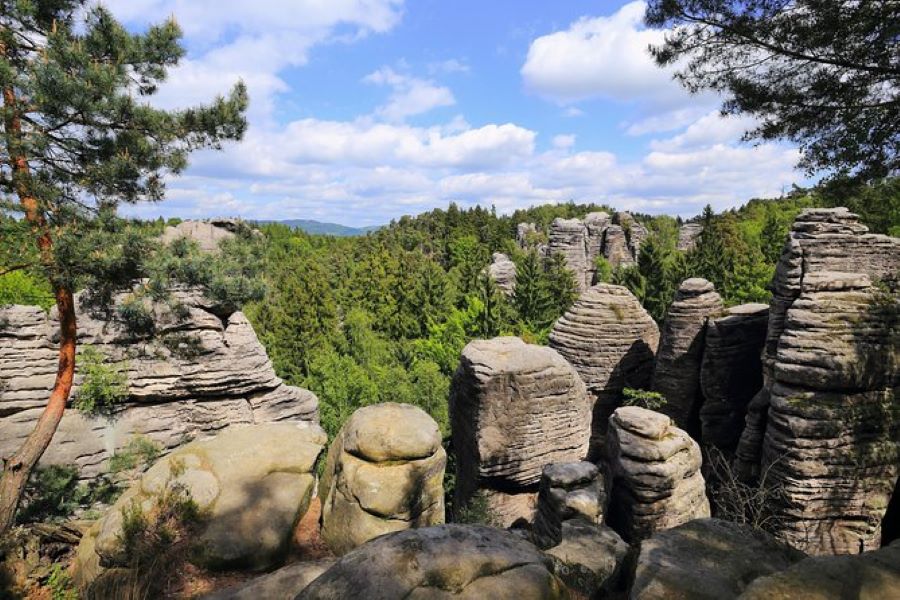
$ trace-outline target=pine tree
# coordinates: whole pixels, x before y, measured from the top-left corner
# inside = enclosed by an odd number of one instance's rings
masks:
[[[637,267],[643,279],[643,305],[658,323],[663,321],[674,293],[673,281],[671,277],[672,273],[668,266],[668,259],[656,236],[650,236],[641,246],[639,253]]]
[[[540,260],[535,250],[525,254],[517,265],[516,274],[516,285],[513,297],[513,302],[519,321],[526,326],[533,332],[545,327],[550,319],[548,317],[553,309],[553,299],[548,289],[542,272]]]
[[[0,151],[0,209],[22,215],[36,247],[38,266],[51,284],[60,322],[58,372],[46,408],[21,448],[5,461],[0,486],[0,532],[10,527],[27,477],[50,443],[65,409],[74,378],[77,335],[73,291],[86,267],[85,257],[99,249],[79,246],[83,231],[104,232],[96,223],[96,216],[104,216],[103,226],[118,203],[163,199],[165,176],[182,172],[192,149],[219,146],[223,140],[240,138],[245,130],[246,89],[238,83],[227,98],[218,98],[209,106],[177,111],[153,109],[146,101],[185,52],[179,43],[180,29],[173,20],[150,28],[144,34],[131,34],[106,10],[82,0],[0,0],[0,85],[3,97],[2,117],[3,141]]]

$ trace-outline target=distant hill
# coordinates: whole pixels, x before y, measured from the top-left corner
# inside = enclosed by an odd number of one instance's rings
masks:
[[[381,226],[373,226],[358,228],[338,224],[306,219],[291,219],[287,220],[275,221],[293,228],[302,230],[310,234],[328,235],[345,237],[362,236],[369,232],[374,231],[381,228]]]

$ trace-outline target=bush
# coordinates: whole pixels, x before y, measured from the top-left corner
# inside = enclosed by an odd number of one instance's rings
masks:
[[[731,462],[721,451],[714,447],[708,447],[706,451],[707,457],[707,485],[712,507],[713,516],[725,520],[748,525],[753,528],[771,533],[775,532],[778,516],[773,512],[772,507],[780,504],[784,497],[785,491],[782,485],[773,483],[769,476],[771,468],[777,463],[777,459],[768,464],[761,472],[756,482],[742,481],[735,472]]]
[[[79,354],[80,372],[84,375],[81,384],[73,400],[73,406],[78,410],[87,414],[94,414],[108,412],[127,397],[127,375],[121,365],[107,364],[107,357],[99,350],[91,346],[86,346]]]
[[[74,585],[71,576],[67,570],[62,564],[56,563],[51,566],[47,581],[47,586],[50,590],[51,600],[78,600],[78,595],[74,588]]]
[[[17,522],[21,523],[59,521],[69,518],[80,508],[87,507],[97,502],[110,503],[118,496],[121,490],[103,476],[88,483],[80,483],[78,479],[78,469],[71,465],[52,465],[44,467],[40,467],[34,470],[28,480],[17,516]]]
[[[144,470],[154,462],[161,454],[161,446],[145,436],[137,435],[131,438],[124,448],[118,451],[110,458],[109,465],[109,471],[114,474],[134,469]]]
[[[664,396],[657,392],[631,388],[627,387],[623,389],[623,405],[628,406],[636,406],[650,410],[658,411],[665,406],[667,402]]]

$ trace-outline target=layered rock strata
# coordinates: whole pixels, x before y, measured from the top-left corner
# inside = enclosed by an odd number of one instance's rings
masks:
[[[631,253],[625,231],[620,225],[610,225],[605,230],[604,236],[603,255],[612,268],[631,266],[635,264],[635,259]]]
[[[489,510],[498,523],[507,526],[519,519],[532,520],[538,484],[545,464],[556,462],[569,462],[583,459],[587,452],[590,432],[591,401],[577,372],[560,354],[551,348],[527,344],[517,337],[501,337],[488,340],[475,340],[465,347],[451,385],[450,408],[453,448],[456,455],[457,474],[455,498],[456,507],[466,506],[477,492],[486,498]]]
[[[544,467],[540,483],[537,512],[532,533],[535,543],[543,549],[558,545],[562,540],[562,527],[564,522],[578,518],[595,525],[602,522],[606,506],[607,494],[604,479],[598,467],[592,463],[583,461],[572,463],[553,463]]]
[[[549,233],[548,254],[561,254],[565,259],[567,267],[573,272],[578,291],[586,289],[591,283],[588,278],[592,270],[592,261],[588,254],[588,231],[581,219],[568,219],[556,218],[552,223]]]
[[[492,255],[492,261],[488,268],[488,274],[494,281],[501,292],[507,296],[512,296],[515,290],[516,276],[516,264],[505,254],[497,252]]]
[[[154,321],[155,335],[151,338],[132,333],[122,318],[121,307],[131,301],[130,294],[118,295],[110,315],[94,314],[77,303],[78,341],[81,350],[90,345],[101,352],[113,366],[127,376],[127,397],[106,415],[88,416],[76,410],[67,410],[42,460],[43,464],[69,464],[77,466],[83,478],[93,478],[105,472],[107,459],[137,435],[145,436],[168,450],[194,438],[215,433],[229,425],[287,421],[318,422],[317,398],[310,391],[282,384],[245,315],[216,305],[196,290],[184,289],[171,293],[178,310],[164,302],[144,304]],[[55,310],[48,316],[39,307],[11,306],[0,309],[0,456],[10,455],[32,430],[45,405],[56,374],[58,323]],[[77,398],[82,372],[76,367],[76,384],[71,397]]]
[[[549,337],[549,344],[571,363],[584,382],[593,400],[591,457],[597,456],[603,445],[603,440],[612,411],[620,404],[622,389],[626,387],[647,389],[651,381],[654,357],[659,340],[659,330],[654,320],[626,288],[609,284],[597,284],[584,292],[568,311],[555,323]]]
[[[697,239],[702,231],[702,224],[697,222],[689,222],[683,224],[679,229],[677,242],[676,246],[679,251],[686,252],[694,248],[696,244]]]
[[[768,318],[768,306],[764,304],[745,304],[726,309],[722,316],[712,318],[708,321],[700,373],[700,384],[703,400],[700,410],[701,439],[704,446],[710,445],[716,447],[727,457],[733,455],[743,430],[748,404],[763,385],[761,355],[765,340]]]
[[[661,337],[654,370],[652,388],[663,395],[666,401],[662,411],[673,418],[677,426],[699,438],[699,412],[702,401],[700,386],[700,373],[703,354],[706,325],[709,318],[722,312],[724,303],[711,282],[701,278],[691,278],[682,282],[668,311]]]
[[[629,545],[612,529],[605,525],[592,523],[578,517],[563,522],[561,528],[560,542],[543,552],[552,560],[554,572],[569,588],[589,598],[615,597],[624,577],[625,567],[629,553]]]
[[[443,481],[446,459],[438,426],[430,416],[419,408],[406,404],[386,403],[359,408],[342,427],[329,450],[319,491],[322,501],[322,538],[335,554],[341,555],[382,534],[407,529],[444,523],[444,504]]]
[[[710,505],[705,493],[705,483],[700,471],[701,455],[699,446],[686,432],[674,426],[670,418],[665,415],[634,406],[626,406],[616,410],[610,418],[610,426],[607,438],[607,462],[611,488],[607,522],[627,541],[641,541],[657,531],[674,527],[694,519],[710,516]]]

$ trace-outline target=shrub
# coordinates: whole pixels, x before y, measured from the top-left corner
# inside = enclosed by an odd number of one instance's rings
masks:
[[[17,517],[19,523],[58,521],[68,519],[80,508],[86,507],[98,502],[110,503],[118,496],[121,490],[106,478],[100,477],[88,483],[80,483],[78,479],[78,469],[71,465],[51,465],[44,467],[39,467],[32,472],[26,487]]]
[[[80,371],[83,375],[82,382],[73,400],[73,406],[82,413],[93,414],[107,412],[127,397],[127,376],[121,365],[108,364],[106,357],[101,351],[91,346],[87,346],[79,354]]]
[[[778,505],[785,495],[785,491],[782,485],[773,483],[769,477],[771,469],[779,460],[772,461],[762,470],[757,481],[747,482],[740,479],[734,470],[731,462],[721,451],[714,447],[706,447],[707,485],[714,516],[721,519],[748,525],[755,529],[773,533],[778,522],[772,507]]]
[[[145,436],[137,435],[131,438],[127,444],[110,458],[109,465],[109,471],[114,474],[134,469],[138,469],[143,470],[155,461],[161,454],[161,447],[155,442]]]
[[[134,295],[130,295],[117,308],[118,317],[128,332],[135,337],[152,337],[155,333],[156,327],[153,315],[142,299]]]
[[[666,400],[664,396],[657,392],[631,388],[627,387],[623,389],[623,405],[628,406],[636,406],[650,410],[658,411],[666,405]]]
[[[74,585],[71,576],[66,568],[61,563],[56,563],[51,566],[47,581],[47,586],[50,590],[51,600],[78,600],[78,595],[74,588]]]

